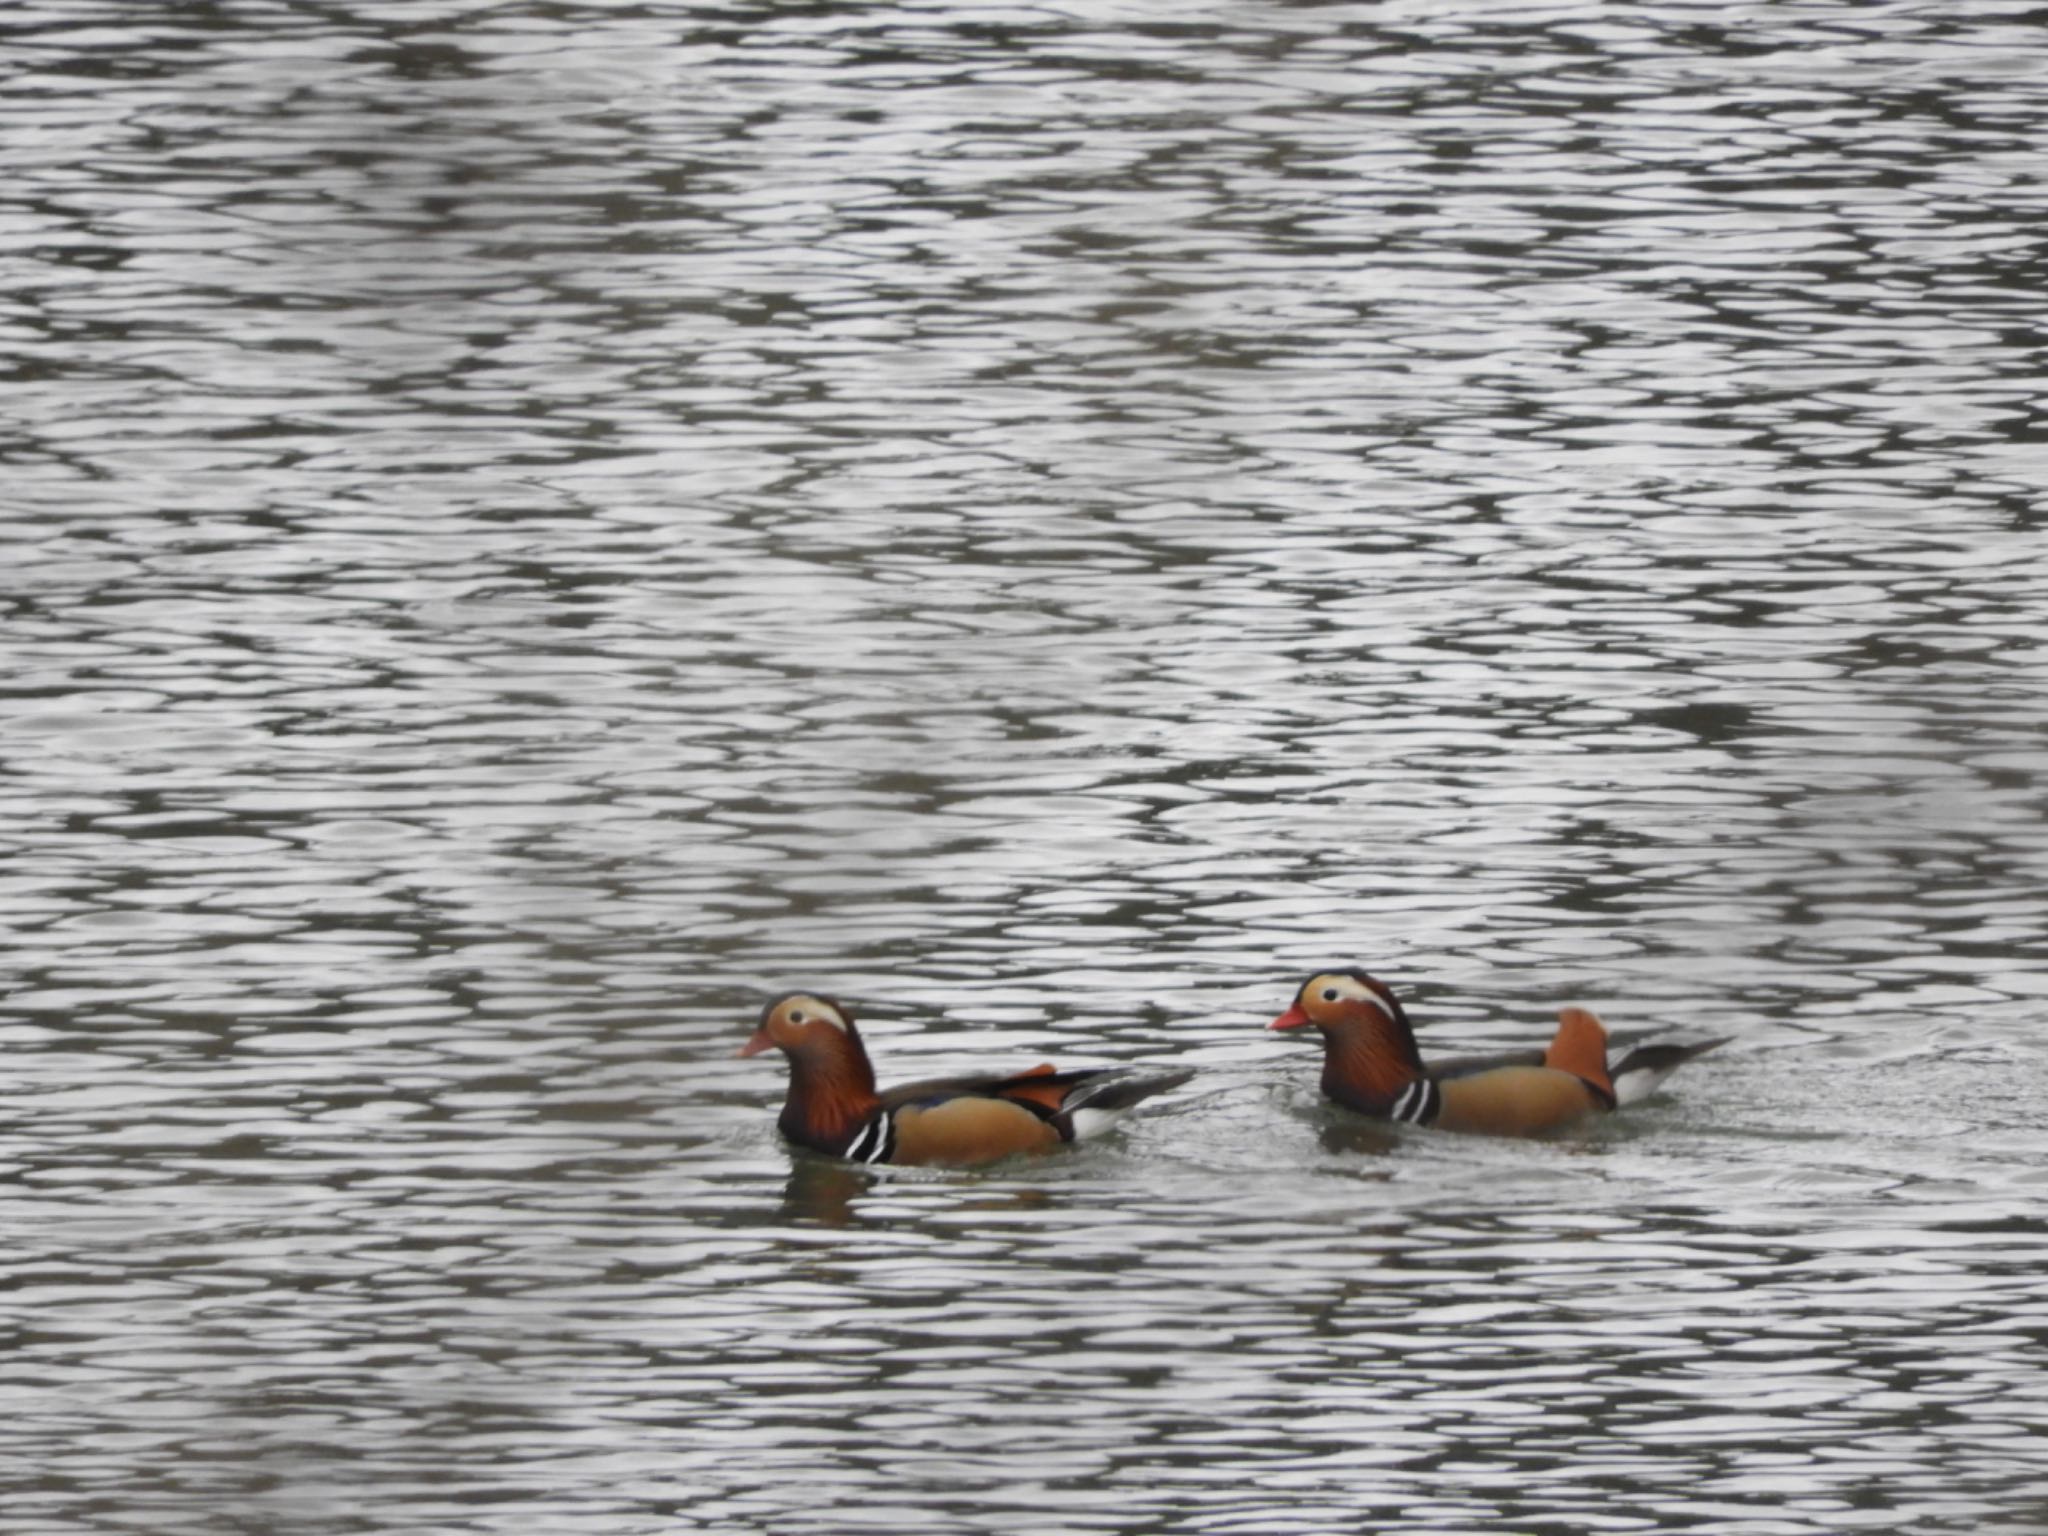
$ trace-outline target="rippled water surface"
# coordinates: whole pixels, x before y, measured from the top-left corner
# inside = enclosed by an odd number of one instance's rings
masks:
[[[0,1500],[8,1533],[657,1533],[2022,1532],[2048,1531],[2048,956],[2043,822],[2047,46],[2035,10],[1999,3],[740,5],[27,3],[2,21],[1,729]],[[853,1003],[888,1080],[1033,1059],[1170,1061],[1203,1071],[1104,1144],[978,1173],[858,1176],[777,1142],[778,1059],[732,1060],[763,995],[801,983]],[[1616,1025],[1734,1034],[1637,1112],[1539,1144],[1373,1133],[1318,1102],[1313,1052],[1259,1028],[1325,962],[1367,965],[1405,990],[1431,1049],[1532,1042],[1574,1000]]]

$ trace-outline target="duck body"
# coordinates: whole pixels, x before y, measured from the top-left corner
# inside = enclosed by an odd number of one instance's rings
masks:
[[[1268,1026],[1279,1031],[1313,1026],[1321,1032],[1326,1052],[1321,1084],[1327,1097],[1367,1116],[1452,1130],[1500,1135],[1535,1135],[1645,1097],[1680,1064],[1724,1042],[1654,1043],[1633,1048],[1610,1069],[1607,1031],[1596,1016],[1580,1007],[1562,1010],[1557,1033],[1544,1049],[1424,1065],[1403,1007],[1387,985],[1360,971],[1340,971],[1313,975],[1299,987],[1293,1005]]]
[[[778,1123],[787,1140],[825,1155],[870,1164],[968,1166],[1026,1152],[1049,1150],[1105,1130],[1141,1100],[1188,1080],[1189,1072],[1150,1073],[1118,1067],[1057,1071],[1047,1063],[1017,1074],[937,1078],[878,1091],[869,1059],[850,1012],[832,999],[798,991],[774,999],[763,1008],[759,1028],[738,1053],[744,1057],[779,1048],[790,1061],[790,1086]]]

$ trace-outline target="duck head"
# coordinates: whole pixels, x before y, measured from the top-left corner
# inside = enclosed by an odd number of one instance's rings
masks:
[[[858,1047],[859,1037],[851,1013],[835,1000],[805,992],[791,992],[771,1000],[761,1010],[758,1029],[736,1054],[747,1058],[777,1048],[794,1057],[809,1055],[829,1056],[843,1053],[850,1042]]]
[[[1321,1033],[1325,1050],[1323,1089],[1331,1097],[1372,1114],[1383,1114],[1408,1084],[1425,1072],[1406,1013],[1389,986],[1361,970],[1317,972],[1301,984],[1290,1007],[1267,1026],[1278,1032],[1313,1027]]]
[[[836,1001],[815,993],[791,991],[764,1005],[756,1032],[736,1053],[744,1058],[779,1048],[790,1065],[790,1086],[779,1123],[793,1141],[836,1152],[878,1105],[873,1070],[850,1011]]]

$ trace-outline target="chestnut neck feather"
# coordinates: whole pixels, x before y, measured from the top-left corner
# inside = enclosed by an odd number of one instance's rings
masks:
[[[1426,1073],[1411,1033],[1405,1026],[1387,1021],[1370,1024],[1354,1023],[1324,1030],[1325,1056],[1322,1085],[1326,1095],[1369,1113],[1384,1114],[1407,1085]]]
[[[872,1067],[857,1036],[835,1033],[786,1052],[791,1072],[789,1091],[778,1123],[790,1140],[818,1149],[837,1152],[879,1106]]]

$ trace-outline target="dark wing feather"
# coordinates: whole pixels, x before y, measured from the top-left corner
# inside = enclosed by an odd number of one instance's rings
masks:
[[[1686,1041],[1637,1037],[1614,1037],[1609,1040],[1610,1078],[1617,1078],[1629,1072],[1667,1073],[1684,1062],[1726,1043],[1731,1037]],[[1428,1063],[1427,1076],[1438,1081],[1468,1076],[1506,1066],[1543,1066],[1546,1054],[1543,1047],[1491,1054],[1434,1059]]]
[[[1114,1112],[1191,1079],[1193,1071],[1143,1072],[1121,1067],[1097,1067],[1057,1071],[1044,1066],[1019,1074],[926,1079],[892,1088],[880,1094],[883,1110],[892,1111],[910,1105],[926,1106],[959,1097],[999,1098],[1017,1104],[1048,1120],[1082,1106]]]
[[[1618,1077],[1631,1072],[1667,1073],[1683,1063],[1728,1042],[1733,1036],[1689,1041],[1653,1040],[1632,1046],[1611,1069],[1611,1076]]]
[[[1431,1060],[1427,1065],[1426,1076],[1439,1081],[1470,1076],[1504,1067],[1515,1066],[1540,1066],[1544,1064],[1545,1051],[1542,1047],[1491,1054],[1466,1056]]]
[[[1095,1080],[1078,1090],[1068,1094],[1063,1106],[1071,1110],[1084,1107],[1111,1112],[1125,1109],[1146,1098],[1185,1083],[1196,1075],[1194,1070],[1146,1071],[1118,1068],[1105,1068],[1072,1075]]]

